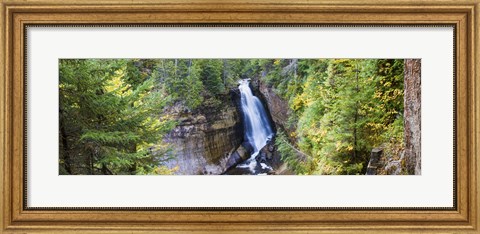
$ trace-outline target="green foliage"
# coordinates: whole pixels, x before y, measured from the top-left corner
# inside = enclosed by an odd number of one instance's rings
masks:
[[[195,109],[203,102],[204,98],[201,94],[204,89],[204,86],[201,80],[201,67],[195,64],[194,60],[190,59],[168,59],[164,60],[158,60],[157,69],[153,74],[159,82],[164,84],[167,92],[175,102],[176,99],[184,102],[187,107],[191,109]]]
[[[401,149],[403,140],[403,125],[402,121],[403,107],[403,60],[349,59],[292,60],[274,59],[270,60],[257,60],[258,73],[263,81],[269,85],[281,96],[288,101],[291,112],[290,121],[296,125],[290,143],[298,147],[299,151],[312,156],[307,163],[298,164],[298,153],[294,154],[285,145],[280,143],[279,147],[285,155],[285,160],[298,174],[357,174],[364,173],[371,149],[390,141],[397,150]],[[292,159],[297,155],[297,160]]]
[[[304,174],[308,173],[308,160],[306,155],[301,153],[290,144],[288,143],[289,141],[288,137],[285,134],[285,132],[280,130],[277,133],[275,141],[275,145],[277,146],[277,149],[280,153],[282,161],[286,163],[290,169],[294,171],[298,174]]]
[[[156,69],[152,74],[159,82],[164,84],[166,91],[173,101],[183,103],[191,112],[201,107],[216,108],[221,104],[221,100],[228,90],[237,86],[237,81],[241,78],[246,60],[231,60],[209,59],[163,59],[157,61]]]
[[[236,87],[238,79],[242,78],[247,60],[188,59],[62,59],[59,65],[60,85],[60,174],[171,174],[162,164],[171,158],[170,147],[162,141],[163,137],[174,128],[177,124],[165,110],[174,106],[179,106],[181,111],[214,110],[221,107],[228,87]]]
[[[176,169],[169,169],[162,164],[171,158],[170,147],[162,140],[177,124],[167,110],[174,109],[181,112],[191,112],[214,111],[222,108],[229,91],[238,87],[238,80],[248,78],[259,79],[286,101],[290,109],[287,123],[282,123],[285,130],[277,133],[275,142],[283,160],[296,174],[363,174],[372,148],[382,146],[389,155],[399,155],[403,147],[403,60],[389,59],[119,59],[112,60],[83,59],[63,59],[59,65],[60,85],[60,174],[80,173],[72,168],[83,162],[81,173],[88,174],[171,174]]]
[[[168,146],[161,144],[162,136],[173,128],[176,124],[167,116],[161,116],[160,111],[170,99],[165,95],[163,88],[156,83],[153,77],[141,73],[134,63],[126,60],[60,60],[60,125],[61,153],[60,163],[66,173],[71,174],[73,165],[80,161],[89,161],[89,165],[85,165],[82,173],[91,174],[135,174],[140,170],[146,172],[151,172],[165,160],[165,156],[169,150]],[[155,145],[159,146],[154,153],[149,149]]]
[[[385,131],[381,136],[383,144],[384,152],[385,155],[393,160],[399,160],[401,156],[402,152],[405,147],[404,140],[404,127],[403,123],[404,121],[403,116],[398,117],[393,123],[389,125]]]
[[[200,73],[200,78],[206,90],[210,95],[215,96],[223,92],[224,91],[224,87],[222,79],[222,74],[223,64],[221,60],[217,59],[199,59],[195,61],[195,66],[199,67]]]
[[[87,141],[97,142],[101,144],[113,143],[116,144],[128,144],[132,142],[136,142],[139,140],[139,136],[137,134],[130,132],[121,132],[117,131],[109,132],[104,132],[96,130],[88,130],[80,137],[80,141],[84,141],[89,142]]]
[[[251,66],[249,66],[251,60],[243,59],[222,59],[223,65],[223,76],[224,84],[226,89],[233,89],[238,87],[238,81],[242,79],[251,78],[252,76]]]

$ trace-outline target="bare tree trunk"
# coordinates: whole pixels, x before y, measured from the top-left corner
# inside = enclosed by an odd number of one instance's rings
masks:
[[[404,123],[405,151],[406,165],[408,174],[414,174],[418,175],[421,174],[421,107],[421,59],[407,59],[403,62],[405,63],[404,80]]]
[[[165,62],[165,60],[164,59],[160,60],[162,61],[162,64],[163,76],[161,80],[161,82],[166,79],[168,75],[166,71]]]
[[[187,77],[190,77],[191,73],[192,61],[192,59],[189,59],[188,68],[188,73]]]

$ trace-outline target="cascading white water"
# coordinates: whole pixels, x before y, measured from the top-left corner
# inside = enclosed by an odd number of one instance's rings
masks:
[[[253,148],[253,153],[250,159],[254,159],[261,149],[266,145],[268,140],[272,138],[273,134],[272,128],[265,110],[261,102],[257,97],[253,95],[252,91],[249,86],[250,80],[246,79],[240,81],[239,89],[241,94],[241,107],[243,114],[244,119],[245,135],[245,140],[251,144]]]

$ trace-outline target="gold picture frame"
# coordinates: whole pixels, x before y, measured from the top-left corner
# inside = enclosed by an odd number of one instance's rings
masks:
[[[479,178],[480,163],[478,159],[480,102],[478,96],[480,89],[479,76],[480,58],[479,42],[480,0],[411,1],[351,0],[334,2],[326,0],[261,1],[241,0],[237,1],[191,0],[164,1],[140,0],[135,2],[123,0],[75,0],[63,2],[52,0],[2,0],[1,5],[2,42],[0,64],[2,69],[0,91],[1,108],[0,115],[1,144],[0,177],[2,183],[0,190],[1,232],[72,232],[76,231],[96,233],[103,232],[185,232],[190,231],[207,232],[283,232],[287,233],[344,232],[354,233],[359,231],[380,232],[392,231],[462,232],[478,233],[480,225]],[[25,121],[25,26],[35,24],[58,25],[192,24],[324,24],[347,25],[453,25],[455,29],[455,68],[456,82],[455,87],[456,103],[455,136],[456,142],[455,179],[455,209],[435,209],[431,210],[403,209],[329,209],[325,210],[253,209],[236,210],[232,209],[197,210],[193,209],[174,210],[124,209],[29,209],[25,207]]]

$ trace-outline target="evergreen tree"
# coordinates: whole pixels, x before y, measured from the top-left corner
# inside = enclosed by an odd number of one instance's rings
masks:
[[[221,60],[217,59],[198,59],[200,60],[195,60],[194,64],[197,69],[199,69],[200,74],[200,78],[203,84],[208,95],[214,97],[218,95],[224,91],[224,87],[222,79],[223,68],[223,64]]]
[[[368,162],[369,153],[372,148],[387,144],[391,147],[401,148],[403,135],[402,117],[403,109],[403,60],[349,59],[327,59],[313,60],[309,59],[296,62],[292,60],[257,60],[260,72],[268,74],[261,76],[276,92],[287,100],[293,113],[290,117],[290,121],[297,126],[288,138],[290,143],[277,142],[283,157],[297,173],[305,174],[356,174],[363,173]],[[312,155],[304,158],[301,153],[286,149],[292,147],[296,148],[305,155]],[[297,159],[304,162],[298,164],[292,157]]]
[[[191,110],[197,108],[204,100],[201,92],[205,89],[200,78],[200,68],[194,64],[194,60],[190,59],[166,59],[164,60],[159,60],[157,64],[157,69],[153,76],[157,77],[158,80],[165,85],[167,93],[171,96],[174,101],[178,100],[182,102]]]
[[[60,60],[60,123],[61,155],[60,160],[61,172],[72,174],[80,173],[85,174],[148,174],[157,172],[169,149],[166,145],[161,142],[161,137],[175,125],[168,117],[161,117],[160,111],[168,100],[162,87],[156,85],[155,80],[148,76],[139,76],[139,70],[125,60],[101,60],[90,59],[86,60]],[[73,171],[74,165],[79,162],[89,162],[80,170]]]

